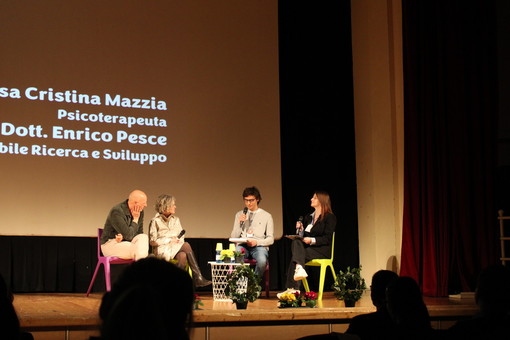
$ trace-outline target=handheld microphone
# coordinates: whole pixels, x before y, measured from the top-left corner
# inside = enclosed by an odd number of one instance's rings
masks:
[[[246,206],[243,210],[243,214],[246,215],[246,214],[248,210],[248,209]],[[243,228],[244,224],[245,221],[243,221],[240,223],[240,227]]]
[[[182,231],[178,234],[177,239],[179,239],[185,234],[185,230],[183,229],[184,230],[180,230]]]
[[[303,219],[303,216],[299,216],[299,218],[296,224],[296,235],[301,235],[301,233],[303,229],[302,223]]]

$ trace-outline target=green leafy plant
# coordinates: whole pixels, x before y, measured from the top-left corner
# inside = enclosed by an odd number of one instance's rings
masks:
[[[334,289],[334,293],[335,297],[339,300],[352,301],[358,301],[362,296],[366,288],[365,280],[361,276],[361,266],[358,268],[353,268],[347,267],[346,271],[339,271],[337,275],[336,279],[332,287]]]
[[[258,275],[247,265],[241,265],[236,267],[236,269],[226,276],[227,284],[225,288],[225,295],[235,303],[253,302],[260,296],[261,288]]]

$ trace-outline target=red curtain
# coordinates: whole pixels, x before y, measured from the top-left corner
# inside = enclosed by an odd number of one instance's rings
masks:
[[[499,260],[497,213],[494,203],[494,179],[496,167],[497,71],[496,20],[494,0],[473,2],[433,0],[423,1],[403,0],[404,100],[405,142],[404,183],[404,207],[401,267],[401,275],[411,276],[419,282],[425,296],[445,296],[456,291],[472,291],[475,287],[477,274],[482,268]]]

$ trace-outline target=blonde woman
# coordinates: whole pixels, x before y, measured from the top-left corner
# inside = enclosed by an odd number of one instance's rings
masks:
[[[178,267],[184,269],[187,263],[192,270],[193,278],[194,287],[203,287],[211,284],[211,281],[203,277],[192,249],[188,242],[185,242],[183,231],[179,218],[175,215],[176,207],[176,200],[174,196],[163,194],[158,197],[155,205],[155,209],[157,213],[152,219],[149,226],[150,244],[154,249],[154,255],[167,261],[176,259]]]

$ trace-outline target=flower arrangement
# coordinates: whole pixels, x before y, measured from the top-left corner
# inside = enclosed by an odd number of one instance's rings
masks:
[[[294,289],[287,289],[286,291],[277,294],[278,302],[278,307],[282,308],[295,307],[302,307],[303,305],[309,307],[315,307],[318,296],[316,292],[311,291],[303,294],[298,290]]]
[[[358,268],[353,268],[347,267],[346,271],[344,272],[340,270],[337,275],[336,279],[332,287],[334,290],[334,294],[337,299],[346,301],[346,306],[348,301],[351,302],[355,302],[362,298],[363,293],[366,289],[365,280],[361,276],[361,266]]]
[[[282,308],[291,307],[299,307],[301,306],[300,291],[295,289],[287,289],[286,291],[277,294],[278,302],[278,307]]]
[[[234,251],[229,249],[222,249],[220,253],[220,260],[225,261],[226,258],[231,259],[233,256],[234,258]]]
[[[316,306],[318,295],[316,292],[312,291],[308,292],[307,292],[302,296],[302,300],[307,307],[312,307],[312,308]]]
[[[198,310],[201,308],[199,307],[204,305],[201,298],[198,294],[194,294],[193,306],[193,310]]]
[[[244,248],[240,248],[240,249],[238,252],[237,250],[233,251],[234,257],[246,256],[245,255],[245,250]]]

